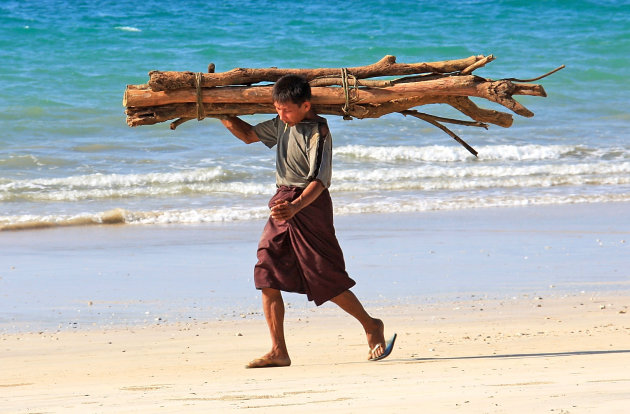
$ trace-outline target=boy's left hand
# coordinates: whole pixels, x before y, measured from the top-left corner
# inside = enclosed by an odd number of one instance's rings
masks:
[[[286,200],[277,201],[275,205],[271,207],[271,217],[276,220],[285,221],[291,219],[298,211],[297,207],[291,203]]]

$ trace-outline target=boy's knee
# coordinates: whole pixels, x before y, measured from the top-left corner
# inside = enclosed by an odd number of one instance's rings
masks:
[[[269,299],[276,298],[281,298],[281,291],[277,289],[271,288],[262,288],[262,295]]]

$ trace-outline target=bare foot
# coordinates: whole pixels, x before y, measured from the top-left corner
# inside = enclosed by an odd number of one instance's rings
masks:
[[[259,368],[278,367],[291,366],[291,359],[287,356],[277,356],[271,352],[261,357],[256,359],[249,362],[246,366],[246,368]]]
[[[368,359],[373,359],[381,356],[385,351],[386,347],[386,343],[384,335],[384,326],[383,322],[379,319],[373,318],[373,328],[366,330],[366,334],[370,350],[368,355]]]

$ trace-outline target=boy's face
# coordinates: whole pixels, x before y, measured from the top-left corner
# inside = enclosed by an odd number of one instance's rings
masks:
[[[274,102],[274,106],[281,120],[290,126],[293,126],[303,120],[311,108],[311,103],[307,101],[300,105],[290,102],[282,103],[278,102]]]

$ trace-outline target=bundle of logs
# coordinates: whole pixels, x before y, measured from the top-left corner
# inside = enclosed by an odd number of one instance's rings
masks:
[[[148,84],[127,86],[122,104],[126,107],[127,122],[129,126],[149,125],[172,120],[171,130],[187,120],[217,117],[275,113],[272,97],[272,83],[287,73],[302,75],[310,82],[312,89],[312,104],[316,113],[323,115],[338,115],[348,119],[378,118],[386,114],[397,113],[422,119],[446,132],[476,156],[477,152],[442,124],[447,123],[486,128],[491,124],[509,128],[513,123],[512,114],[478,107],[470,98],[482,98],[499,104],[524,117],[532,117],[533,113],[515,100],[512,95],[547,96],[541,85],[529,83],[543,78],[564,67],[560,67],[546,74],[533,79],[510,79],[492,80],[473,75],[473,71],[494,60],[494,56],[473,56],[463,59],[435,62],[406,64],[396,62],[396,57],[388,55],[372,65],[347,68],[288,69],[270,68],[236,68],[226,72],[214,73],[214,64],[210,64],[207,73],[150,71]],[[434,116],[411,109],[426,104],[447,104],[466,115],[472,120],[461,120]]]

